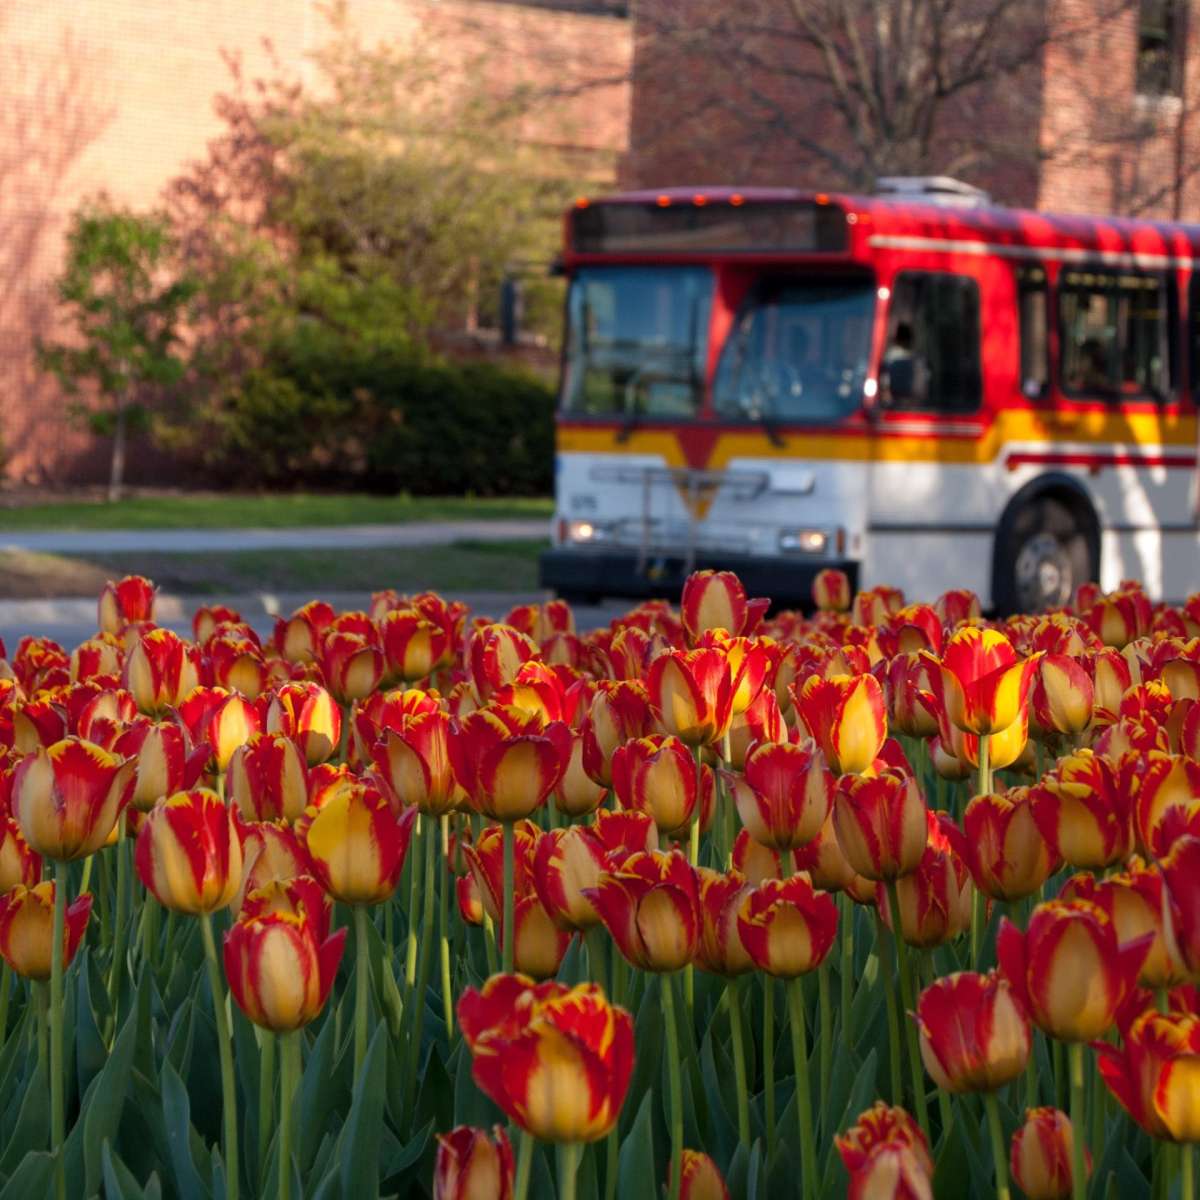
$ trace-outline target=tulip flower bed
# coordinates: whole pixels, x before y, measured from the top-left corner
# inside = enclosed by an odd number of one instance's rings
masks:
[[[154,587],[138,576],[104,588],[97,635],[70,651],[45,639],[22,639],[0,673],[0,1200],[40,1197],[526,1200],[1010,1197],[1195,1198],[1193,1142],[1200,1140],[1200,633],[1200,594],[1180,608],[1154,606],[1134,583],[1109,596],[1085,587],[1072,610],[988,624],[967,591],[912,606],[884,587],[850,597],[844,575],[818,577],[815,617],[766,613],[727,572],[689,578],[679,606],[645,603],[601,631],[577,633],[566,605],[522,606],[495,623],[433,595],[378,594],[369,613],[305,604],[265,643],[228,608],[201,608],[190,641],[153,625]]]

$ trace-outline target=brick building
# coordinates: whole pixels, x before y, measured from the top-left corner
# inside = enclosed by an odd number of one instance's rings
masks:
[[[130,206],[149,207],[222,129],[213,100],[231,87],[230,58],[248,80],[283,70],[311,80],[311,53],[329,36],[319,0],[0,0],[0,276],[0,441],[7,480],[26,484],[97,479],[105,473],[105,448],[71,427],[59,389],[35,366],[34,340],[55,330],[51,281],[59,269],[66,222],[81,200],[102,191]],[[522,137],[603,189],[612,182],[640,186],[729,181],[867,186],[879,171],[855,149],[855,132],[822,81],[821,57],[785,26],[790,0],[636,0],[345,0],[348,19],[366,43],[435,34],[452,68],[485,55],[494,86],[541,88],[545,97],[524,123]],[[1200,0],[1004,0],[1003,9],[1025,14],[1025,27],[994,41],[1003,46],[1029,40],[1003,76],[960,90],[939,112],[922,146],[890,145],[888,167],[945,171],[985,187],[1002,202],[1055,210],[1130,212],[1200,221]],[[130,462],[131,483],[171,476],[143,446]],[[806,2],[790,11],[850,12],[856,0]],[[970,12],[986,11],[1001,0],[954,0]],[[919,74],[924,64],[903,54],[896,66]]]
[[[203,155],[208,141],[223,131],[213,100],[233,88],[229,60],[237,59],[247,80],[287,72],[311,77],[310,54],[330,36],[320,0],[0,0],[0,279],[0,439],[8,481],[27,484],[104,478],[106,450],[66,420],[65,401],[54,382],[36,368],[33,339],[54,331],[52,280],[59,270],[68,220],[81,199],[104,191],[118,202],[142,208],[158,204],[165,185]],[[486,54],[498,89],[554,79],[563,85],[555,102],[524,122],[523,137],[603,185],[612,180],[627,143],[631,31],[622,6],[605,2],[521,4],[467,0],[346,0],[347,18],[366,44],[421,35],[457,64]],[[129,482],[161,481],[172,476],[144,446],[129,459]]]

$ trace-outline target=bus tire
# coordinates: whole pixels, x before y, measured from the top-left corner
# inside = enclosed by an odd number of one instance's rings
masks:
[[[996,540],[993,586],[993,605],[997,615],[1004,616],[1022,612],[1035,613],[1071,603],[1076,588],[1083,582],[1097,580],[1099,565],[1099,530],[1093,509],[1086,497],[1073,491],[1043,493],[1012,505],[1002,520]]]

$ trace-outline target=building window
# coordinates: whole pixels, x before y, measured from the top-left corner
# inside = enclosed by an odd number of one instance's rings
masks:
[[[1117,401],[1124,397],[1166,398],[1171,389],[1171,298],[1162,276],[1073,270],[1062,272],[1059,281],[1059,308],[1063,389],[1068,395]]]
[[[1047,327],[1048,329],[1048,304],[1045,270],[1039,266],[1018,266],[1016,273],[1018,305],[1020,354],[1020,386],[1023,394],[1033,400],[1046,395],[1049,379]]]
[[[959,413],[977,410],[981,401],[980,333],[980,305],[978,285],[973,278],[946,273],[903,272],[893,283],[887,342],[882,364],[885,404],[894,409]]]
[[[1137,72],[1136,91],[1140,96],[1179,96],[1181,92],[1184,45],[1185,40],[1180,0],[1140,0],[1137,51]]]

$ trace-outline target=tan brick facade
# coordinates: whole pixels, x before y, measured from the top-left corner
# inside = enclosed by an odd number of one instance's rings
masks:
[[[221,131],[213,100],[232,86],[228,58],[239,59],[246,79],[270,76],[275,61],[291,72],[311,72],[308,56],[329,34],[318,0],[0,0],[0,304],[0,437],[10,482],[79,481],[101,477],[106,452],[65,420],[65,402],[54,383],[37,371],[32,349],[35,338],[54,329],[52,280],[61,262],[64,229],[80,200],[99,191],[136,207],[156,205],[165,184],[203,154],[207,142]],[[453,64],[487,58],[496,88],[562,81],[563,93],[524,124],[523,136],[599,180],[611,179],[624,149],[629,120],[630,24],[622,18],[479,0],[347,0],[347,17],[366,43],[433,33]],[[170,479],[169,469],[141,448],[130,461],[130,481]]]

